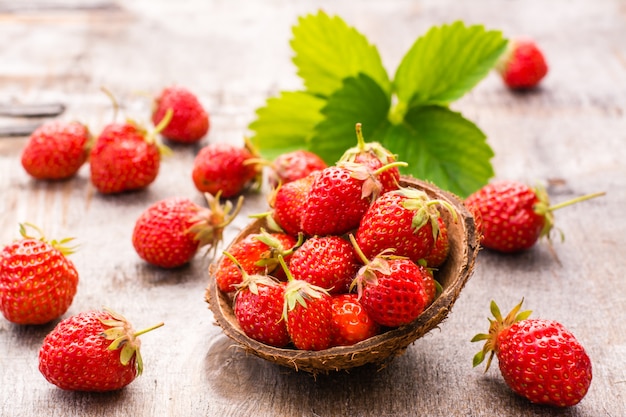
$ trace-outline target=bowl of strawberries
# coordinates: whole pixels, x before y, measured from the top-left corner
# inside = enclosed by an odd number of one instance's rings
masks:
[[[247,352],[279,365],[315,374],[349,369],[371,363],[382,365],[405,351],[409,345],[440,324],[447,316],[473,271],[479,245],[474,219],[460,198],[426,181],[400,175],[396,157],[376,143],[365,143],[358,134],[359,145],[348,150],[336,164],[310,173],[299,179],[280,184],[270,199],[271,211],[264,217],[258,218],[243,229],[209,268],[210,277],[205,296],[216,321],[225,333]]]

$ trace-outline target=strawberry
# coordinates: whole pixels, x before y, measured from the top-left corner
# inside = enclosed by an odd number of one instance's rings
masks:
[[[450,249],[450,245],[447,226],[442,217],[438,217],[438,224],[439,232],[432,250],[424,258],[426,265],[430,268],[435,268],[441,266],[447,259]]]
[[[296,349],[320,351],[331,346],[332,309],[331,302],[331,297],[325,289],[311,284],[292,275],[281,255],[279,259],[288,280],[285,290],[282,318],[286,320],[288,333]]]
[[[502,252],[515,252],[531,248],[542,237],[550,238],[550,234],[554,226],[554,218],[553,211],[574,203],[603,195],[605,193],[597,193],[585,195],[550,207],[548,195],[546,191],[542,186],[538,186],[534,189],[521,182],[504,180],[488,184],[466,198],[465,205],[472,210],[480,213],[482,238],[481,242],[483,247]]]
[[[496,68],[506,86],[514,90],[535,88],[548,72],[548,67],[544,55],[533,40],[527,39],[515,39],[510,40],[506,50],[497,63]]]
[[[211,265],[211,273],[215,277],[217,286],[221,291],[226,293],[234,291],[243,279],[242,270],[249,274],[274,274],[279,276],[282,270],[279,266],[278,255],[282,256],[288,261],[293,252],[302,242],[290,235],[278,232],[273,233],[262,230],[258,233],[252,233],[232,245],[229,249],[229,256],[221,258],[217,265]],[[237,263],[233,262],[231,258],[235,258]]]
[[[52,321],[65,313],[71,304],[76,293],[79,279],[78,273],[73,263],[65,256],[73,253],[73,249],[65,245],[73,239],[54,240],[49,241],[44,238],[42,232],[34,226],[29,224],[20,224],[21,239],[6,246],[0,253],[0,310],[7,320],[17,324],[42,324]],[[32,228],[39,232],[40,238],[33,237],[27,234],[26,226]]]
[[[322,170],[328,166],[322,158],[313,152],[306,150],[295,150],[280,154],[273,160],[258,159],[252,160],[259,165],[269,167],[269,183],[274,189],[282,184],[286,184],[295,180],[303,178],[314,172]]]
[[[153,265],[164,268],[173,268],[181,266],[189,262],[196,254],[199,249],[205,246],[214,250],[222,239],[224,228],[231,223],[241,209],[243,198],[239,199],[238,203],[234,208],[230,202],[220,206],[219,198],[207,194],[208,208],[202,207],[186,198],[180,197],[171,197],[157,202],[148,207],[136,220],[132,235],[132,243],[138,255],[147,262]]]
[[[156,127],[163,119],[168,109],[171,109],[173,113],[170,121],[167,125],[160,133],[170,141],[187,144],[197,142],[206,135],[210,127],[209,116],[195,94],[194,94],[186,88],[179,86],[170,86],[163,89],[155,99],[152,114],[152,121]]]
[[[345,346],[352,345],[361,341],[365,340],[378,334],[380,330],[380,326],[369,316],[358,299],[358,295],[353,293],[348,294],[340,294],[333,296],[331,301],[332,315],[332,331],[331,346]]]
[[[301,224],[303,211],[302,208],[306,202],[307,197],[313,183],[319,172],[318,170],[305,177],[285,184],[279,185],[272,193],[270,199],[270,204],[272,211],[270,220],[274,222],[281,229],[287,233],[292,235],[296,235],[302,232]]]
[[[44,124],[35,130],[29,138],[22,152],[21,161],[23,167],[27,173],[36,179],[45,180],[59,180],[69,178],[75,175],[87,159],[91,142],[91,136],[87,127],[81,123],[73,122],[52,121]]]
[[[110,194],[142,189],[151,184],[156,178],[159,171],[161,154],[165,148],[159,146],[156,141],[156,135],[170,119],[172,113],[168,111],[168,117],[152,132],[148,133],[143,128],[131,121],[123,123],[111,123],[106,126],[98,137],[90,155],[91,181],[98,191],[104,194]]]
[[[373,172],[384,166],[396,162],[396,156],[378,142],[366,142],[363,135],[361,122],[356,124],[357,145],[346,150],[338,162],[339,164],[345,162],[359,163],[367,165]],[[378,178],[381,184],[381,194],[399,188],[400,173],[398,166],[394,166],[379,173]]]
[[[376,323],[388,327],[396,327],[409,324],[414,320],[433,302],[436,288],[432,272],[424,266],[415,263],[406,257],[392,256],[385,252],[378,255],[370,261],[362,252],[353,236],[350,237],[357,252],[365,264],[358,272],[352,285],[356,286],[359,299],[367,312]]]
[[[225,251],[224,256],[232,262],[238,268],[242,278],[241,282],[236,286],[237,290],[233,300],[233,311],[239,324],[247,336],[262,343],[277,347],[284,347],[290,343],[290,338],[285,321],[282,317],[284,304],[285,284],[268,275],[248,274],[234,257]]]
[[[394,164],[386,165],[374,171],[364,164],[349,162],[345,162],[326,168],[318,173],[309,191],[303,209],[301,221],[301,227],[304,233],[309,236],[320,235],[341,235],[357,228],[362,217],[370,206],[378,197],[382,190],[382,185],[379,179],[379,174],[385,170],[393,168]]]
[[[486,341],[483,348],[474,358],[473,363],[475,367],[489,355],[485,372],[489,369],[493,356],[497,356],[500,370],[505,382],[513,391],[534,403],[563,407],[573,406],[581,401],[588,391],[592,378],[592,367],[590,359],[579,341],[560,323],[552,320],[538,319],[529,319],[530,311],[520,311],[523,300],[503,319],[496,302],[491,301],[491,309],[494,319],[490,319],[489,334],[477,334],[471,342]]]
[[[211,143],[200,150],[194,161],[192,172],[192,179],[197,189],[202,192],[206,192],[214,195],[220,192],[224,198],[230,198],[242,193],[248,185],[253,184],[259,185],[261,173],[260,166],[252,161],[257,159],[248,142],[244,148],[226,143]]]
[[[327,289],[330,294],[343,293],[347,292],[360,264],[352,246],[348,241],[338,236],[323,236],[319,237],[312,237],[304,242],[293,254],[289,262],[289,268],[295,276],[312,284]]]
[[[440,200],[433,200],[423,191],[408,187],[403,187],[397,190],[386,193],[377,199],[367,211],[363,217],[357,230],[356,239],[359,246],[367,258],[371,258],[385,250],[392,249],[395,255],[408,257],[415,263],[425,257],[432,251],[439,233],[439,222],[440,214],[437,206],[443,206],[456,216],[454,208],[447,202]]]
[[[70,317],[60,322],[45,338],[39,352],[39,370],[49,382],[64,390],[81,391],[94,391],[98,392],[118,390],[126,386],[142,373],[143,365],[139,349],[140,343],[138,336],[163,325],[163,323],[136,333],[124,317],[109,310],[105,311],[86,311]]]

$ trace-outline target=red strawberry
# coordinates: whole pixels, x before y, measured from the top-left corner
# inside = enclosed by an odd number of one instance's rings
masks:
[[[289,262],[289,267],[293,275],[312,284],[326,289],[331,294],[346,293],[360,265],[359,261],[351,244],[343,238],[336,236],[323,236],[321,237],[312,237],[304,242],[293,254]]]
[[[47,180],[57,180],[64,179],[74,176],[88,158],[91,136],[87,127],[81,123],[73,122],[52,121],[41,126],[32,133],[22,152],[21,163],[26,172],[36,179]]]
[[[424,259],[428,268],[435,268],[441,266],[446,261],[449,254],[450,245],[447,226],[442,217],[438,217],[438,222],[439,232],[433,248]]]
[[[179,197],[172,197],[156,202],[145,210],[137,219],[133,231],[132,238],[133,246],[140,257],[148,263],[164,268],[173,268],[181,266],[189,262],[196,254],[199,249],[205,246],[214,250],[222,239],[224,229],[236,216],[241,208],[243,201],[242,197],[234,208],[229,201],[223,207],[217,198],[207,195],[209,207],[205,208],[198,205],[187,198]]]
[[[361,341],[365,340],[378,334],[380,330],[380,326],[369,316],[358,299],[357,294],[340,294],[332,297],[332,337],[331,346],[345,346],[352,345]]]
[[[163,119],[168,109],[173,111],[172,117],[168,124],[161,132],[162,135],[173,142],[186,143],[193,143],[197,142],[206,135],[210,127],[209,116],[195,94],[183,87],[177,86],[170,86],[162,90],[160,94],[156,97],[152,114],[152,121],[156,127]]]
[[[288,260],[294,251],[302,242],[290,235],[278,232],[270,233],[261,229],[261,233],[253,233],[232,245],[229,250],[229,255],[237,260],[238,264],[234,263],[229,257],[222,257],[218,263],[211,266],[211,273],[215,277],[218,288],[224,292],[231,292],[236,290],[236,286],[243,281],[242,269],[248,274],[282,274],[278,258],[279,254]]]
[[[60,322],[45,338],[39,353],[39,370],[48,381],[64,390],[101,392],[121,389],[133,381],[144,369],[139,349],[140,343],[138,336],[163,325],[162,323],[140,332],[135,332],[128,321],[122,316],[107,310],[108,311],[86,311],[70,317]]]
[[[531,248],[540,237],[549,237],[554,225],[554,218],[553,211],[574,203],[603,195],[605,193],[596,193],[583,196],[553,206],[549,206],[549,198],[544,188],[539,186],[534,189],[522,183],[515,181],[498,181],[485,186],[466,198],[465,203],[472,211],[480,212],[482,235],[481,246],[501,252],[514,252]]]
[[[79,278],[75,265],[65,256],[72,253],[73,249],[65,246],[71,239],[47,241],[36,227],[29,224],[20,224],[20,232],[23,238],[5,247],[0,253],[0,309],[7,320],[17,324],[43,324],[51,321],[63,315],[69,308],[77,291]],[[43,236],[37,238],[27,235],[26,226],[34,228]]]
[[[259,184],[261,171],[257,163],[251,163],[257,158],[248,146],[241,147],[225,143],[211,143],[200,150],[194,161],[192,173],[192,179],[197,189],[202,192],[206,192],[214,195],[221,191],[221,195],[226,199],[240,194],[252,183]]]
[[[347,149],[339,160],[339,163],[348,162],[365,164],[373,171],[375,171],[384,166],[396,162],[396,156],[378,142],[372,142],[366,143],[363,137],[361,123],[356,123],[357,146]],[[382,187],[381,194],[399,188],[400,173],[398,166],[394,166],[381,172],[378,177]]]
[[[168,119],[164,119],[164,123],[157,128],[154,132],[148,133],[138,125],[130,121],[123,123],[112,123],[106,126],[98,137],[90,155],[91,181],[99,192],[107,194],[143,189],[152,183],[158,175],[160,164],[161,150],[156,142],[156,135]]]
[[[364,215],[358,228],[356,238],[359,246],[367,258],[371,258],[385,250],[394,249],[394,255],[405,256],[416,262],[425,257],[432,251],[439,232],[439,225],[438,220],[440,216],[437,206],[444,206],[456,216],[454,208],[445,201],[430,199],[425,192],[412,188],[404,187],[399,190],[388,192],[377,199]]]
[[[282,316],[284,305],[285,284],[278,281],[272,277],[265,275],[247,273],[233,256],[226,252],[223,254],[239,269],[242,279],[235,294],[233,302],[233,311],[239,324],[247,336],[262,343],[277,347],[284,347],[290,343],[290,337],[287,330],[286,323]]]
[[[270,182],[275,186],[279,184],[286,184],[292,181],[308,176],[310,173],[321,170],[327,167],[327,163],[316,154],[312,152],[304,150],[298,150],[290,152],[284,153],[275,158],[271,165],[272,175]]]
[[[543,54],[534,41],[527,39],[517,39],[509,41],[507,49],[501,57],[496,65],[496,69],[507,86],[512,89],[528,89],[537,86],[548,72],[548,67]]]
[[[356,241],[352,238],[356,248],[365,264],[358,272],[353,284],[357,289],[361,303],[372,319],[383,326],[396,327],[408,324],[417,318],[434,300],[435,290],[434,279],[431,272],[425,267],[417,264],[407,258],[381,254],[369,261],[358,248]]]
[[[489,334],[477,334],[471,342],[485,341],[484,347],[474,358],[474,366],[480,364],[488,354],[487,371],[495,354],[497,356],[501,373],[506,383],[513,391],[535,403],[564,407],[572,406],[580,402],[588,391],[592,378],[592,365],[587,353],[571,332],[561,324],[553,320],[529,319],[530,311],[520,312],[523,299],[507,316],[503,318],[496,304],[492,301],[490,309],[495,318],[490,320]]]
[[[382,188],[379,178],[379,173],[391,168],[391,164],[374,171],[364,164],[344,162],[335,166],[328,167],[318,173],[309,191],[303,209],[301,221],[301,228],[306,235],[341,235],[357,228],[362,217],[370,206],[380,195]]]
[[[309,283],[292,275],[283,258],[278,257],[288,279],[285,290],[283,316],[287,323],[287,329],[294,346],[298,349],[319,351],[331,346],[332,309],[331,304],[331,296],[322,288]]]
[[[275,189],[270,198],[270,206],[272,207],[271,220],[276,223],[278,227],[287,233],[292,235],[296,235],[302,232],[301,224],[303,211],[302,208],[306,202],[307,197],[313,183],[319,172],[319,170],[303,178],[289,182],[289,183],[280,185]]]

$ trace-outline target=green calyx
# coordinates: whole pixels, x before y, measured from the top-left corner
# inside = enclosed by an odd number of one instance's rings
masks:
[[[282,242],[276,237],[266,231],[265,229],[261,228],[259,233],[253,238],[267,245],[268,249],[254,265],[264,267],[269,271],[273,271],[280,265],[279,263],[278,256],[280,255],[284,257],[292,254],[297,248],[301,246],[304,241],[304,235],[301,233],[298,234],[298,239],[296,243],[293,247],[287,248],[283,247]]]
[[[404,208],[415,212],[412,221],[412,227],[415,232],[425,225],[430,222],[434,240],[437,239],[440,231],[438,221],[440,214],[438,207],[441,206],[447,209],[452,215],[455,222],[458,218],[455,207],[447,201],[438,199],[432,199],[423,191],[408,187],[403,187],[394,192],[406,198],[401,202]]]
[[[365,142],[362,130],[362,124],[357,122],[355,127],[357,139],[357,146],[347,149],[338,161],[339,163],[344,162],[354,162],[355,158],[360,154],[364,154],[371,153],[385,165],[396,160],[396,156],[387,149],[381,144],[377,142]]]
[[[66,238],[59,240],[47,240],[44,235],[43,231],[38,227],[31,223],[26,222],[24,223],[20,223],[19,226],[20,235],[26,239],[34,239],[48,244],[66,256],[74,253],[79,246],[68,246],[67,244],[76,238]],[[32,229],[38,233],[38,237],[32,236],[27,232],[27,228]]]
[[[327,290],[303,280],[295,279],[285,262],[283,256],[279,254],[278,259],[287,277],[288,282],[285,288],[285,301],[283,307],[283,311],[282,318],[286,320],[289,312],[295,309],[298,304],[304,308],[307,308],[307,301],[324,297],[325,296],[330,296]]]
[[[545,187],[541,184],[537,184],[533,190],[538,200],[533,207],[533,211],[538,215],[544,217],[544,225],[540,233],[540,238],[545,237],[550,240],[551,231],[554,229],[555,223],[553,211],[573,204],[605,195],[605,192],[600,192],[583,195],[555,205],[550,205],[549,197]],[[565,237],[560,232],[561,240]]]
[[[104,310],[113,318],[109,319],[102,319],[101,323],[108,328],[103,331],[102,336],[109,340],[113,340],[107,349],[110,350],[116,350],[121,349],[120,354],[120,363],[125,366],[129,364],[133,357],[137,358],[135,362],[138,376],[143,372],[143,363],[140,352],[140,344],[139,336],[160,327],[165,324],[162,322],[141,331],[135,332],[129,322],[121,315],[105,308]]]
[[[199,247],[208,246],[207,253],[212,251],[214,255],[218,244],[222,241],[224,228],[230,224],[236,217],[239,213],[243,205],[244,196],[240,196],[237,202],[234,206],[229,199],[224,205],[220,204],[221,191],[214,196],[208,193],[203,194],[208,204],[208,208],[199,208],[197,213],[191,220],[193,225],[186,231],[194,236],[194,240],[199,241]]]
[[[485,370],[486,373],[491,364],[493,357],[497,352],[499,348],[497,344],[498,337],[502,332],[507,330],[515,323],[527,319],[532,313],[530,310],[520,311],[524,300],[523,299],[503,318],[499,308],[495,302],[491,300],[490,308],[493,318],[488,319],[490,324],[488,333],[483,333],[475,335],[470,342],[486,341],[483,347],[473,358],[473,366],[475,367],[484,361],[485,357],[489,356]]]
[[[245,271],[238,260],[233,255],[226,251],[222,254],[232,261],[241,273],[242,275],[242,281],[234,286],[236,289],[235,300],[241,291],[248,289],[252,293],[256,295],[258,294],[258,285],[261,284],[267,286],[277,285],[278,281],[271,277],[272,276],[255,274],[251,275]]]

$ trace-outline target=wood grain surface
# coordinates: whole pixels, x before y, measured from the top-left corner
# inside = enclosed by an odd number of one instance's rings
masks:
[[[112,196],[99,195],[90,184],[87,165],[70,181],[54,183],[32,181],[22,169],[19,158],[26,136],[0,136],[0,242],[4,245],[18,237],[18,223],[28,221],[41,226],[52,237],[74,236],[81,247],[72,257],[80,275],[78,293],[67,315],[107,305],[127,316],[139,329],[164,320],[166,326],[143,336],[144,374],[123,390],[106,394],[65,392],[46,382],[37,369],[37,354],[42,340],[57,322],[42,326],[17,326],[0,318],[0,416],[9,416],[353,416],[626,416],[626,215],[626,2],[620,0],[478,1],[314,1],[310,0],[184,1],[6,1],[0,0],[0,101],[2,105],[61,103],[67,107],[59,119],[80,119],[96,132],[113,117],[110,103],[100,86],[109,87],[123,104],[127,116],[148,120],[151,94],[174,82],[195,90],[211,114],[212,129],[203,142],[193,147],[174,146],[174,155],[164,160],[158,179],[145,191]],[[150,267],[137,258],[130,239],[135,219],[152,202],[176,194],[204,202],[191,181],[191,165],[199,147],[213,141],[241,143],[256,109],[267,97],[299,86],[288,42],[298,16],[322,9],[341,16],[376,44],[390,72],[413,42],[431,26],[460,19],[503,31],[508,38],[527,34],[542,44],[551,68],[540,89],[523,94],[507,91],[493,72],[453,107],[482,128],[495,152],[493,162],[497,178],[547,182],[553,203],[600,190],[607,195],[556,212],[556,223],[566,236],[551,252],[545,242],[524,253],[506,256],[483,250],[479,254],[475,271],[446,320],[382,370],[369,366],[316,378],[277,366],[241,351],[216,325],[204,298],[210,258],[199,256],[188,266],[170,272]],[[478,345],[470,343],[473,334],[487,330],[490,300],[495,300],[506,310],[523,297],[533,316],[560,320],[585,346],[593,362],[593,381],[587,397],[577,406],[563,410],[533,405],[510,392],[495,367],[486,373],[470,364]],[[248,193],[242,213],[226,231],[225,245],[249,222],[248,215],[265,209],[265,195]],[[45,119],[0,116],[0,129],[39,123]]]

